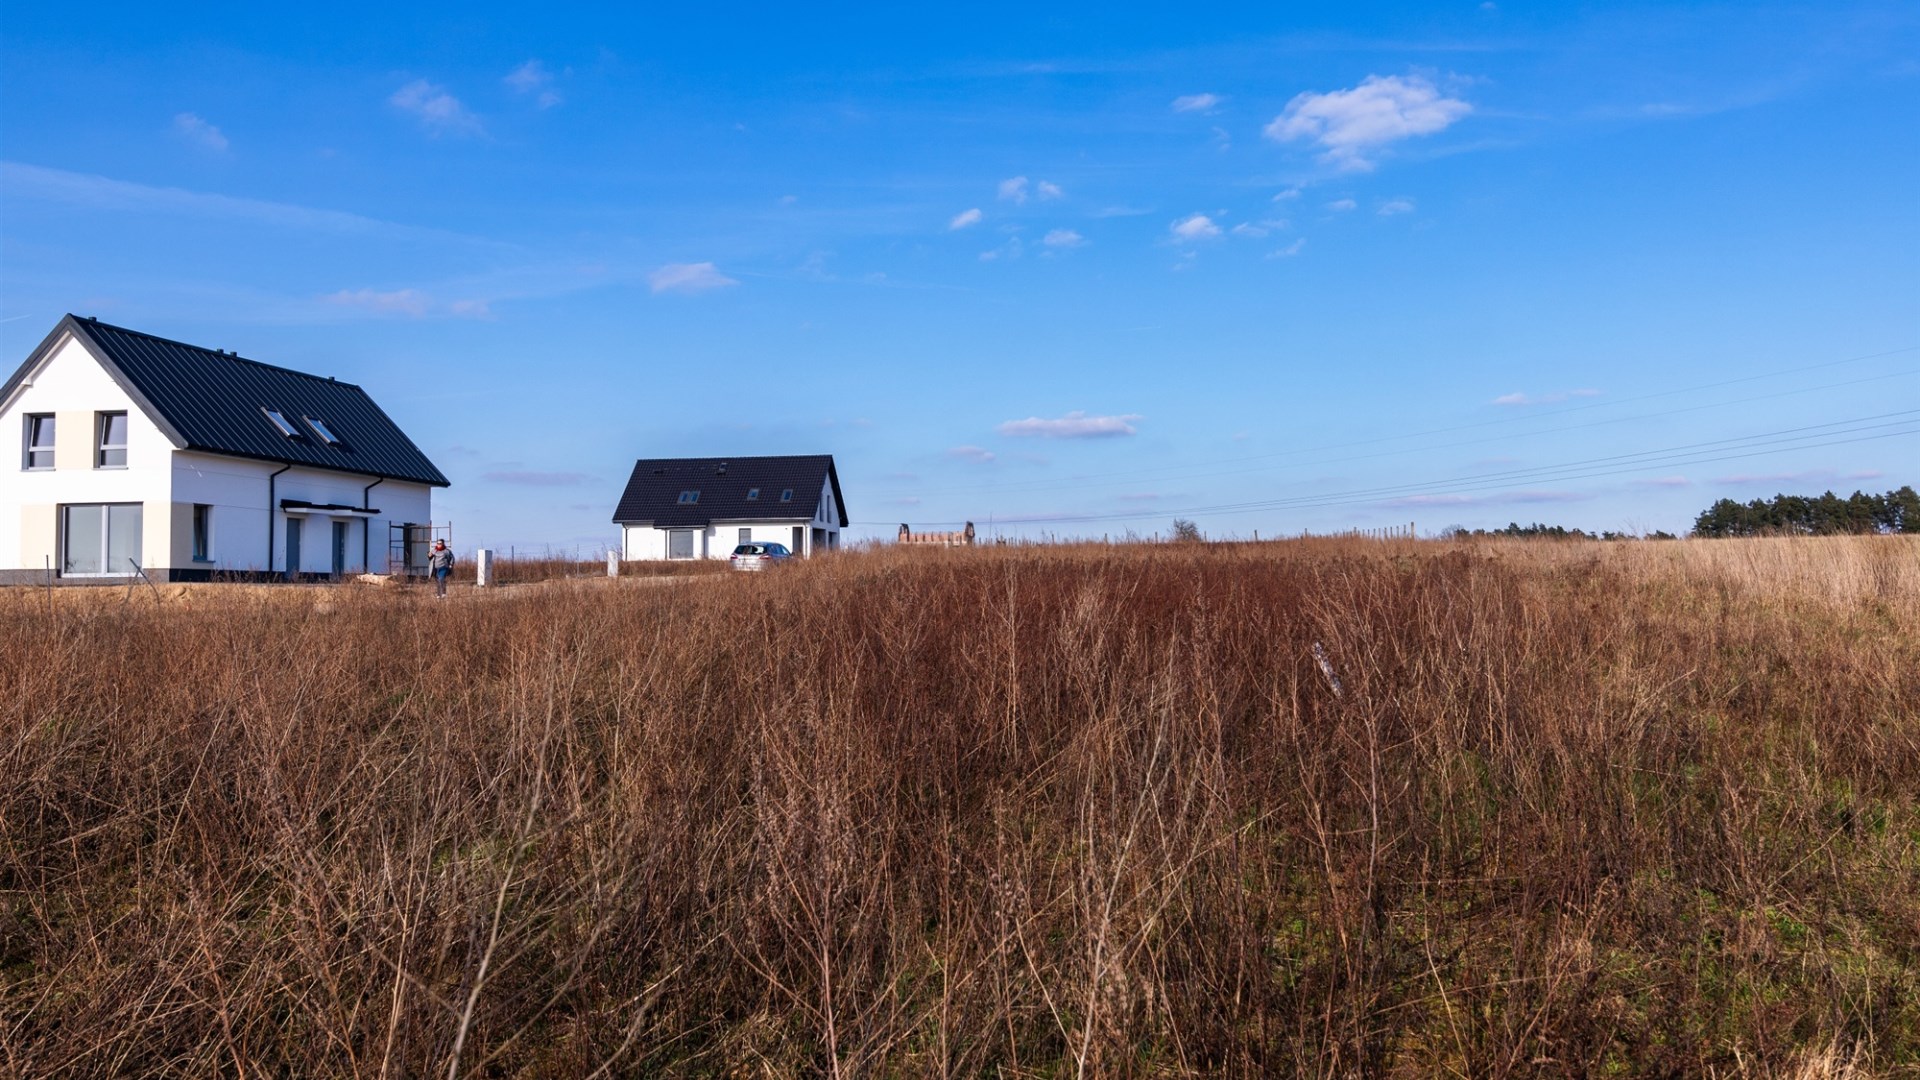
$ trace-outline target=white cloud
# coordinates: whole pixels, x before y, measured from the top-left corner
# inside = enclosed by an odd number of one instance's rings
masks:
[[[489,303],[485,300],[471,299],[455,300],[447,306],[450,314],[460,317],[485,320],[493,318]]]
[[[1072,411],[1059,418],[1032,417],[1004,422],[998,428],[1000,435],[1012,437],[1091,438],[1131,436],[1138,433],[1134,423],[1144,418],[1137,414],[1102,416],[1089,416],[1083,411]]]
[[[1205,112],[1210,111],[1225,100],[1222,96],[1211,93],[1201,93],[1177,97],[1170,103],[1174,112]]]
[[[1352,199],[1348,198],[1332,201],[1326,204],[1326,209],[1337,212],[1346,212],[1354,210],[1357,206],[1357,202]]]
[[[476,135],[484,133],[484,128],[477,116],[467,110],[461,102],[443,88],[422,78],[404,85],[388,99],[392,105],[415,116],[431,135]]]
[[[1001,181],[998,186],[997,195],[1000,200],[1023,204],[1028,199],[1028,178],[1024,176],[1018,176]]]
[[[1064,194],[1063,189],[1057,184],[1044,180],[1039,180],[1036,185],[1036,196],[1043,201],[1061,198]]]
[[[1082,246],[1086,242],[1083,236],[1076,231],[1064,228],[1057,228],[1048,232],[1043,239],[1043,244],[1049,247],[1058,248],[1070,248]]]
[[[1415,204],[1411,199],[1403,198],[1394,198],[1382,204],[1376,212],[1381,216],[1393,216],[1412,212],[1415,208]]]
[[[738,281],[720,273],[712,262],[689,264],[666,264],[648,274],[648,281],[652,292],[656,294],[665,292],[696,293],[737,285]]]
[[[1268,235],[1269,229],[1263,224],[1258,224],[1243,222],[1235,225],[1230,231],[1233,235],[1242,237],[1259,238]]]
[[[951,448],[946,452],[948,456],[975,463],[988,463],[996,460],[996,455],[992,452],[981,447],[972,445],[964,445]]]
[[[1214,239],[1221,235],[1222,230],[1208,215],[1195,213],[1172,224],[1169,228],[1175,237],[1184,241]]]
[[[428,314],[429,300],[425,294],[415,289],[402,289],[382,292],[367,288],[355,290],[342,290],[324,297],[326,302],[340,306],[357,308],[379,314],[403,315],[418,318]]]
[[[1277,202],[1287,201],[1297,199],[1302,193],[1302,188],[1297,185],[1276,193],[1272,198],[1272,201]]]
[[[1650,478],[1635,481],[1638,485],[1650,487],[1667,488],[1682,488],[1692,486],[1692,481],[1682,475]]]
[[[1291,100],[1282,113],[1266,126],[1264,134],[1275,141],[1310,140],[1323,147],[1322,159],[1345,169],[1364,170],[1373,168],[1370,152],[1398,140],[1439,132],[1472,111],[1467,102],[1444,96],[1430,81],[1418,76],[1368,76],[1355,88],[1324,93],[1303,92]]]
[[[1504,406],[1527,406],[1559,403],[1576,398],[1587,398],[1601,396],[1602,392],[1591,388],[1581,388],[1568,391],[1561,391],[1538,395],[1533,395],[1521,392],[1510,393],[1493,399],[1492,404]]]
[[[173,126],[176,133],[186,139],[214,152],[225,153],[229,148],[229,141],[217,127],[192,112],[181,112],[174,117]]]
[[[984,218],[983,212],[978,208],[970,208],[954,216],[949,223],[948,230],[959,230],[968,228],[979,224]]]
[[[1304,249],[1307,241],[1303,238],[1295,240],[1292,244],[1269,253],[1267,258],[1271,259],[1288,258],[1296,256]]]
[[[560,104],[563,99],[552,87],[553,76],[538,59],[530,59],[505,76],[503,82],[516,92],[523,95],[533,95],[539,107],[544,109]]]

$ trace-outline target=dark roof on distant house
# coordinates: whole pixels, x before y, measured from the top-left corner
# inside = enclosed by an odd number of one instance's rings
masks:
[[[636,464],[612,520],[622,524],[651,524],[657,527],[702,527],[717,521],[808,521],[818,512],[822,492],[830,482],[840,527],[850,524],[831,454],[752,457],[641,459]],[[692,501],[681,501],[688,492],[698,492]],[[791,490],[791,500],[782,502],[781,495]]]
[[[178,448],[448,487],[447,478],[359,386],[245,359],[233,353],[202,348],[68,314],[6,383],[0,386],[1,404],[68,332],[84,346]],[[292,435],[279,428],[269,411],[286,419]]]

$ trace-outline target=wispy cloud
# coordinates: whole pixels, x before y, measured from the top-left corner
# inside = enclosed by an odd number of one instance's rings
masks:
[[[1711,483],[1723,485],[1778,484],[1828,484],[1840,481],[1853,481],[1878,479],[1885,475],[1879,470],[1868,470],[1843,473],[1827,467],[1800,471],[1759,474],[1742,473],[1712,478]]]
[[[420,318],[428,314],[430,300],[422,291],[409,288],[387,291],[363,288],[356,290],[341,290],[323,297],[326,302],[343,307],[356,308],[377,314],[406,316]]]
[[[1138,414],[1091,416],[1083,411],[1072,411],[1059,418],[1032,417],[1004,422],[998,428],[1000,435],[1012,437],[1073,438],[1102,438],[1131,436],[1137,434],[1135,423],[1144,418]]]
[[[656,294],[671,292],[680,293],[698,293],[736,285],[738,281],[721,273],[712,262],[695,263],[672,263],[664,265],[648,274],[647,278],[651,291]]]
[[[1203,113],[1211,111],[1226,99],[1221,96],[1209,92],[1176,97],[1170,105],[1174,112],[1196,112]]]
[[[192,112],[177,113],[173,120],[173,127],[176,133],[186,140],[213,152],[223,153],[229,150],[229,141],[219,128]]]
[[[1463,100],[1443,95],[1429,80],[1418,76],[1368,76],[1357,87],[1323,93],[1302,92],[1290,101],[1281,114],[1266,126],[1263,134],[1276,141],[1310,140],[1323,148],[1321,159],[1344,170],[1372,170],[1374,152],[1402,139],[1438,133],[1471,112],[1471,106]]]
[[[1393,507],[1486,506],[1573,503],[1591,500],[1593,496],[1587,493],[1568,491],[1533,490],[1479,495],[1453,494],[1432,494],[1414,495],[1383,501],[1379,505]]]
[[[1348,212],[1357,208],[1357,202],[1349,197],[1337,200],[1331,201],[1326,204],[1326,209],[1336,212]]]
[[[561,103],[563,98],[553,87],[554,77],[538,59],[530,59],[504,77],[505,84],[515,92],[524,96],[532,96],[538,106],[543,109],[550,108]]]
[[[981,447],[973,445],[963,445],[950,448],[946,452],[948,456],[969,462],[982,464],[994,461],[997,457],[993,452]]]
[[[1582,388],[1536,395],[1520,392],[1502,395],[1492,400],[1491,404],[1502,406],[1529,406],[1560,403],[1572,399],[1602,396],[1602,391],[1590,388]]]
[[[979,224],[985,218],[982,210],[978,208],[970,208],[955,215],[949,222],[949,231],[966,229]]]
[[[1223,230],[1206,214],[1196,213],[1170,224],[1171,234],[1179,240],[1188,242],[1218,238]]]
[[[360,235],[381,234],[463,242],[503,247],[495,242],[451,232],[398,224],[346,212],[166,187],[157,187],[98,176],[11,162],[0,163],[0,185],[11,199],[35,199],[101,210],[113,210],[144,214],[168,213],[246,222],[274,227]]]
[[[1682,475],[1638,479],[1634,483],[1639,486],[1668,489],[1683,488],[1692,486],[1692,480]]]
[[[490,482],[520,486],[543,487],[573,487],[592,480],[590,475],[577,472],[508,470],[483,473],[482,479]]]
[[[998,186],[997,195],[1000,200],[1012,202],[1016,204],[1024,204],[1029,197],[1028,193],[1029,181],[1026,176],[1017,176],[1001,181]]]
[[[389,98],[390,104],[415,117],[430,134],[436,137],[443,135],[467,136],[484,134],[484,127],[478,117],[467,109],[461,102],[444,88],[425,79],[418,79],[403,86]]]
[[[1064,228],[1056,228],[1048,232],[1042,241],[1045,246],[1053,248],[1072,248],[1081,246],[1086,243],[1084,237],[1075,230]]]
[[[1269,253],[1265,258],[1272,259],[1290,258],[1296,256],[1302,252],[1307,242],[1305,238],[1301,238],[1288,245]]]
[[[1059,185],[1049,181],[1041,180],[1036,183],[1035,192],[1038,198],[1043,201],[1061,198],[1065,193]]]
[[[1377,212],[1380,216],[1394,216],[1413,212],[1416,208],[1413,200],[1406,198],[1393,198],[1380,205]]]

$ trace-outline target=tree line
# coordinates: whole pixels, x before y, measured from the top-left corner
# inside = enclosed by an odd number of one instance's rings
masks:
[[[1910,485],[1879,495],[1857,491],[1845,499],[1830,491],[1816,497],[1779,494],[1768,500],[1756,499],[1744,504],[1728,499],[1720,499],[1698,515],[1693,528],[1693,536],[1713,538],[1787,534],[1796,535],[1828,535],[1894,533],[1920,533],[1920,494]]]

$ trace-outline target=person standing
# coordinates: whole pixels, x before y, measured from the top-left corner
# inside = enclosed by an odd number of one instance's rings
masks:
[[[427,560],[428,569],[436,584],[437,598],[444,599],[447,594],[447,583],[454,560],[454,554],[446,545],[445,540],[436,540]]]

